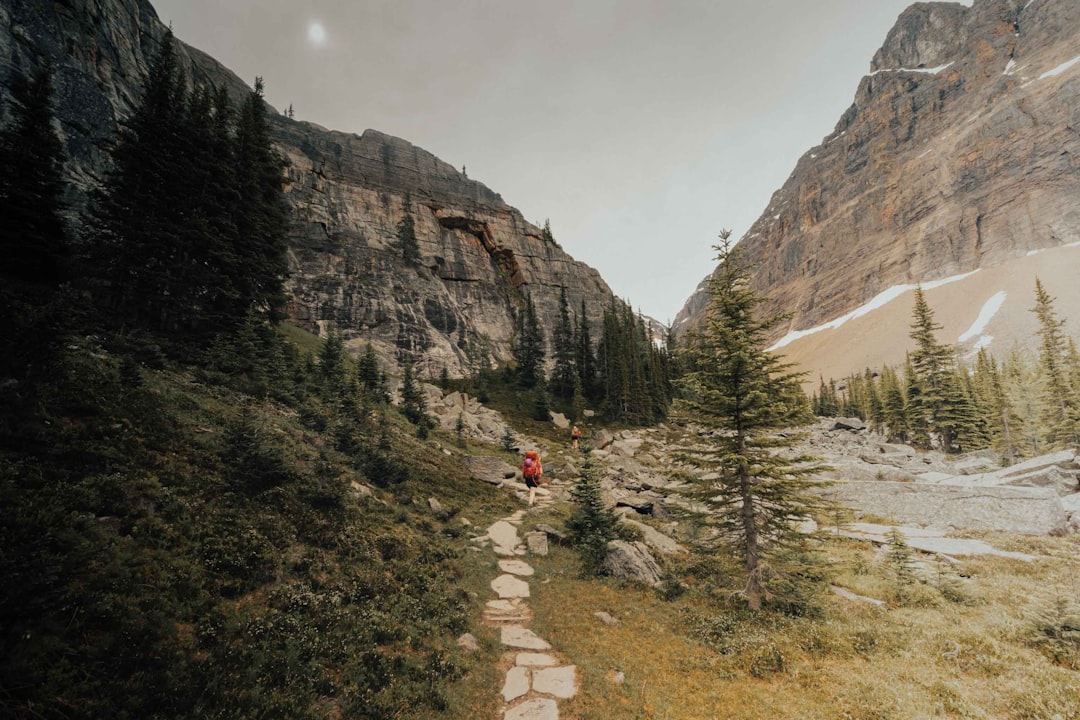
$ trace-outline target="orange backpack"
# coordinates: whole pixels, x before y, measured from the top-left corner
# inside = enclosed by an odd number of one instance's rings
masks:
[[[524,477],[537,478],[542,474],[542,468],[540,458],[536,451],[528,450],[525,454],[522,470]]]

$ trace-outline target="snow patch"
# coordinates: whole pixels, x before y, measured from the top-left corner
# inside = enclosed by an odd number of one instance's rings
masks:
[[[822,325],[807,329],[790,332],[767,349],[773,351],[781,348],[797,340],[824,330],[838,328],[850,320],[857,318],[885,305],[908,291],[917,288],[919,284],[904,284],[891,287],[880,293],[864,305],[842,316]],[[931,289],[968,278],[980,270],[976,269],[970,272],[925,283],[920,286],[925,290]]]
[[[979,350],[989,347],[993,340],[993,336],[981,335],[972,347],[972,354],[977,354]]]
[[[936,74],[946,69],[955,63],[950,62],[949,63],[933,68],[898,68],[882,69],[871,72],[869,76],[874,76],[880,73],[889,72],[906,72],[928,74]]]
[[[979,336],[979,343],[986,337],[981,335],[987,324],[1001,308],[1006,298],[1007,294],[1003,291],[999,291],[992,296],[985,302],[973,324],[963,333],[959,337],[957,341],[962,343]]]
[[[1024,6],[1022,9],[1022,10],[1026,10],[1035,0],[1028,0],[1028,1]]]
[[[1016,63],[1014,59],[1010,59],[1007,64],[1002,74],[1005,75],[1011,75],[1016,66]]]
[[[1053,69],[1042,74],[1037,79],[1041,80],[1050,77],[1058,75],[1064,72],[1074,65],[1080,62],[1080,56],[1077,56]]]

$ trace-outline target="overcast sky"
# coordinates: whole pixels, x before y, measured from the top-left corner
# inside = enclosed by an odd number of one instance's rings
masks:
[[[310,0],[150,0],[179,38],[213,55],[249,83],[259,74],[265,78],[267,99],[280,109],[292,104],[297,118],[349,133],[373,128],[405,139],[429,151],[495,190],[534,223],[549,218],[554,236],[571,255],[597,268],[615,292],[655,318],[669,322],[713,265],[711,245],[724,227],[740,237],[765,209],[802,154],[821,141],[851,103],[860,79],[907,0]]]

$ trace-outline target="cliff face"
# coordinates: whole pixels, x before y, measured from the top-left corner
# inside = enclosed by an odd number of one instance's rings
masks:
[[[1080,242],[1080,133],[1080,5],[1073,0],[975,0],[971,8],[953,3],[917,3],[903,12],[859,85],[854,102],[828,137],[799,160],[792,174],[740,243],[755,265],[755,287],[772,298],[773,308],[795,313],[785,332],[811,328],[844,315],[893,286],[923,282],[1008,263],[1035,250]],[[678,327],[690,327],[702,317],[705,301],[700,287],[677,318]]]
[[[542,324],[551,329],[557,320],[560,288],[565,287],[573,310],[584,300],[592,320],[597,321],[612,293],[595,270],[574,260],[483,184],[470,180],[431,154],[400,139],[369,130],[359,137],[274,115],[273,122],[280,151],[288,160],[286,189],[293,211],[289,314],[296,323],[314,330],[339,329],[352,349],[371,341],[386,363],[414,359],[421,374],[436,375],[445,365],[453,375],[467,371],[470,356],[485,355],[496,362],[509,359],[514,318],[526,292],[532,296]],[[55,69],[57,119],[69,160],[65,171],[74,182],[70,200],[76,210],[85,205],[85,192],[103,179],[118,123],[130,113],[165,29],[146,0],[4,0],[0,7],[0,99],[6,102],[13,79],[49,62]],[[208,55],[180,43],[178,50],[190,79],[225,86],[236,100],[249,91],[246,84]],[[393,245],[408,197],[422,256],[419,265],[407,265]]]

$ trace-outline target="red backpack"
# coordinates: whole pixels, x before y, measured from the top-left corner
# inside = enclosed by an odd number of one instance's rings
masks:
[[[531,450],[526,452],[522,468],[523,476],[530,478],[538,478],[542,473],[542,468],[540,458],[536,451]]]

